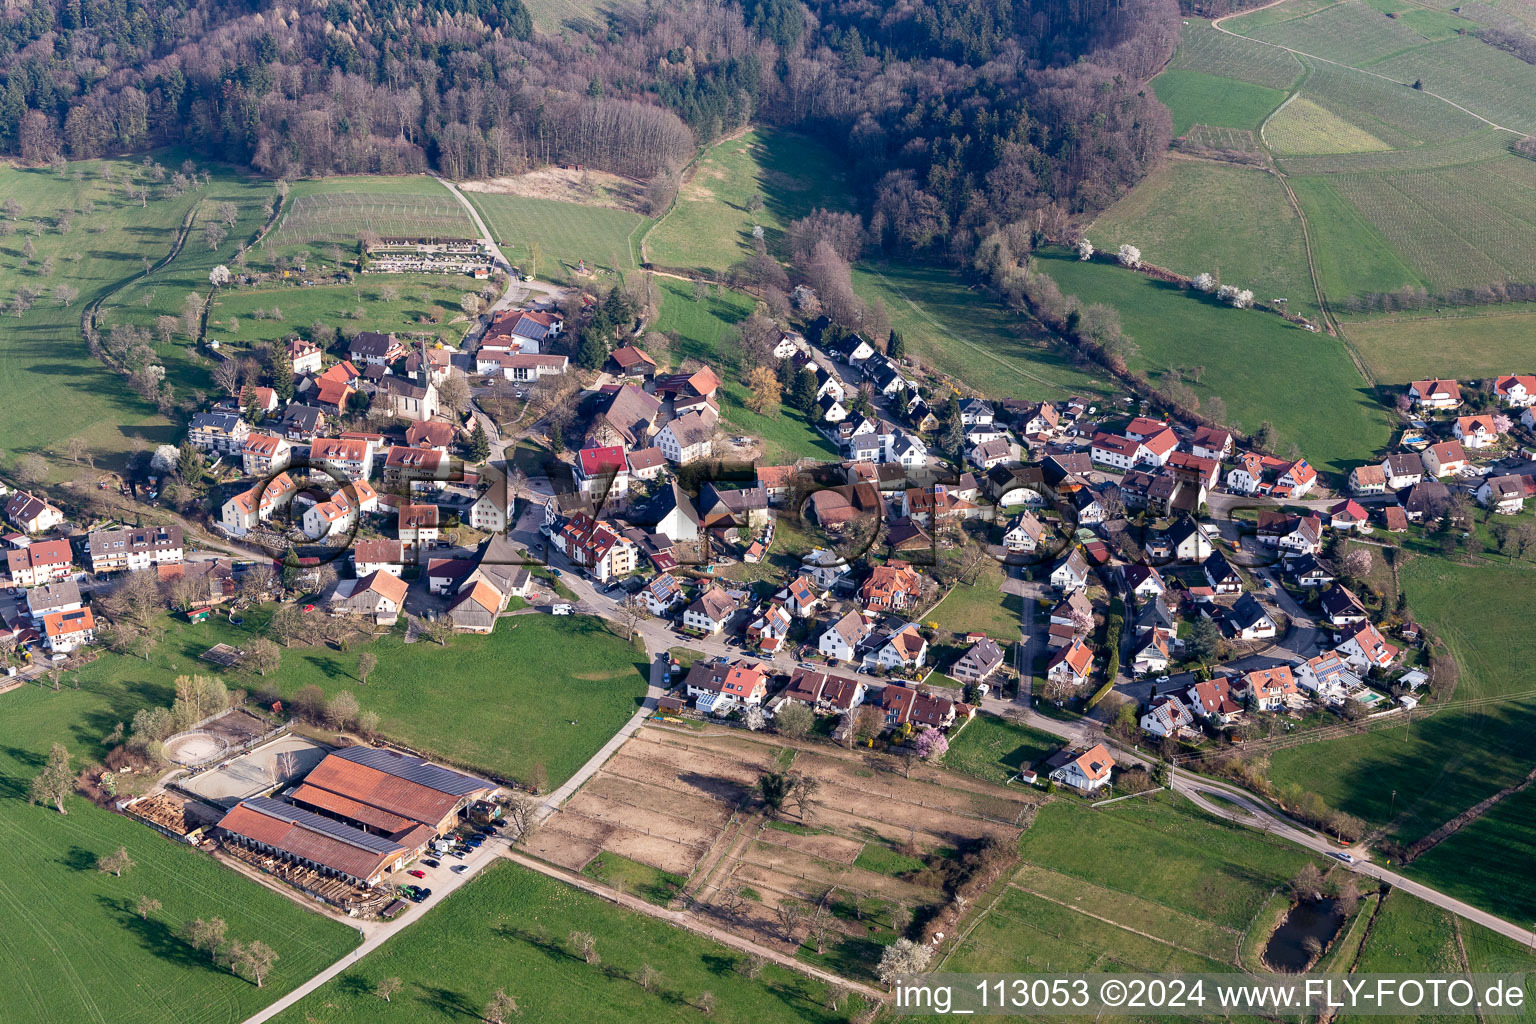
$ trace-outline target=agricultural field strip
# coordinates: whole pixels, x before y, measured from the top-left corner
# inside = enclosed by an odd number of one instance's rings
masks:
[[[1536,280],[1536,216],[1525,218],[1515,211],[1530,207],[1533,190],[1506,177],[1471,167],[1456,170],[1454,180],[1447,173],[1432,171],[1332,176],[1329,181],[1405,256],[1427,276],[1448,286],[1473,286],[1493,280]]]
[[[1452,38],[1407,54],[1400,54],[1372,63],[1372,67],[1407,82],[1422,80],[1427,93],[1430,89],[1459,96],[1465,103],[1479,105],[1522,135],[1536,130],[1536,107],[1530,100],[1536,93],[1536,67],[1474,38]]]
[[[1289,20],[1243,28],[1241,17],[1229,19],[1236,24],[1232,30],[1252,39],[1356,67],[1433,44],[1429,39],[1400,21],[1388,18],[1360,0],[1346,0],[1318,11]]]
[[[1213,27],[1207,22],[1192,17],[1182,33],[1181,44],[1168,67],[1200,71],[1271,88],[1284,89],[1289,88],[1304,71],[1302,63],[1289,51]]]
[[[1299,156],[1276,155],[1282,169],[1292,176],[1329,174],[1446,169],[1492,162],[1502,162],[1509,154],[1509,136],[1490,128],[1484,128],[1454,141],[1375,152],[1362,152]]]
[[[1070,911],[1152,941],[1164,944],[1190,954],[1214,959],[1211,951],[1192,948],[1174,940],[1148,932],[1122,921],[1085,909],[1081,906],[1046,894],[1012,881],[1010,886],[1035,897]]]
[[[453,237],[471,238],[476,234],[472,222],[459,204],[451,198],[394,196],[388,193],[329,193],[320,195],[302,195],[290,201],[282,220],[269,235],[267,241],[276,246],[299,245],[317,241],[344,241],[352,239],[361,231],[370,231],[383,237],[412,237],[446,235],[452,232]]]
[[[1298,49],[1264,40],[1254,39],[1254,41],[1286,51],[1296,57],[1305,57],[1336,67],[1355,71],[1360,74],[1401,86],[1406,83],[1397,81],[1386,75],[1363,68],[1359,68],[1342,61],[1334,60]],[[1491,127],[1516,134],[1524,134],[1499,124],[1439,94],[1426,89],[1415,90],[1423,95],[1435,98]],[[1220,19],[1211,23],[1217,31],[1248,39],[1253,37],[1238,36],[1221,26]]]

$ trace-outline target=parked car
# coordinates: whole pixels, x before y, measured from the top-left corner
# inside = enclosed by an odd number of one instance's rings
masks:
[[[435,859],[426,859],[421,862],[425,867],[432,868],[440,867],[440,862]]]
[[[1355,864],[1355,858],[1350,853],[1332,851],[1330,855],[1346,863]]]
[[[450,869],[456,873],[462,873],[467,870],[467,865],[459,864],[461,865],[455,865]]]
[[[407,872],[411,876],[420,879],[424,879],[425,875],[424,871],[417,869],[412,869]]]

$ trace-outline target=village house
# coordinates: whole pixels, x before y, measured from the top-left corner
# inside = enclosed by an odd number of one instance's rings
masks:
[[[1348,486],[1351,493],[1357,496],[1372,496],[1385,494],[1388,489],[1388,482],[1386,473],[1382,466],[1374,465],[1361,465],[1351,470],[1348,480]]]
[[[429,592],[440,596],[453,593],[459,590],[466,579],[475,568],[475,562],[471,559],[445,558],[430,558],[427,563],[425,575]]]
[[[1337,531],[1369,532],[1369,514],[1364,507],[1350,498],[1332,505],[1328,510],[1328,525]]]
[[[1320,608],[1324,616],[1330,624],[1340,629],[1366,622],[1369,617],[1367,610],[1358,597],[1346,587],[1336,584],[1320,595]]]
[[[1386,488],[1395,491],[1418,484],[1423,478],[1424,462],[1420,455],[1406,452],[1389,454],[1382,462],[1381,468],[1385,475]]]
[[[826,628],[818,638],[818,650],[823,657],[835,662],[852,662],[855,658],[856,651],[871,631],[872,627],[858,611],[849,611]]]
[[[239,454],[252,429],[239,412],[216,411],[195,413],[190,423],[188,440],[196,447],[208,452],[218,454]]]
[[[62,524],[65,518],[63,512],[43,498],[26,491],[17,491],[6,503],[5,512],[6,518],[25,534],[36,534],[45,532]]]
[[[285,410],[280,426],[284,438],[291,442],[310,445],[325,425],[324,412],[318,407],[291,403]]]
[[[613,524],[579,513],[570,517],[553,538],[556,547],[574,564],[586,570],[587,574],[600,583],[629,575],[635,570],[638,550]]]
[[[1162,596],[1167,592],[1167,586],[1158,570],[1152,566],[1132,563],[1121,566],[1121,572],[1127,591],[1140,600]]]
[[[633,346],[627,345],[614,349],[609,355],[609,371],[621,376],[637,377],[650,380],[656,373],[658,368],[655,360],[642,350]]]
[[[709,456],[713,447],[714,422],[693,411],[673,420],[662,427],[656,438],[656,446],[670,462],[679,465],[687,465]]]
[[[1011,553],[1031,553],[1038,549],[1045,536],[1045,528],[1032,512],[1025,512],[1011,522],[1002,538],[1004,550]]]
[[[729,664],[722,660],[702,660],[694,663],[685,679],[686,693],[695,700],[697,709],[705,713],[723,715],[742,707],[760,705],[767,693],[768,672],[761,663],[745,661]]]
[[[476,496],[470,507],[467,521],[471,528],[486,533],[501,533],[511,526],[515,495],[508,485],[506,474],[502,469],[488,465],[483,469],[480,486],[484,488]]]
[[[577,452],[575,463],[575,477],[578,488],[583,494],[592,495],[601,500],[622,503],[627,495],[630,484],[630,473],[625,451],[622,446],[586,447]]]
[[[797,618],[807,618],[814,615],[822,603],[823,595],[805,576],[801,575],[794,578],[776,598],[782,601],[790,614]]]
[[[1093,669],[1093,652],[1080,637],[1074,637],[1071,643],[1057,650],[1048,663],[1046,675],[1049,681],[1080,688],[1087,681]]]
[[[180,563],[183,559],[183,529],[178,523],[161,527],[133,528],[94,531],[89,535],[87,547],[93,571],[97,573],[125,571],[133,571],[163,564]]]
[[[1294,667],[1295,679],[1300,687],[1313,692],[1318,700],[1330,703],[1340,703],[1347,694],[1362,688],[1364,684],[1337,651],[1326,651]]]
[[[529,354],[538,354],[547,341],[560,336],[563,331],[563,318],[558,312],[527,309],[513,309],[499,312],[493,315],[482,338],[482,343],[500,343]]]
[[[353,544],[349,555],[355,576],[362,577],[381,569],[398,575],[405,562],[402,544],[398,539],[372,539],[358,541]]]
[[[972,645],[950,668],[947,674],[953,678],[964,683],[978,683],[987,681],[1004,663],[1004,654],[1002,648],[994,641],[989,638],[982,638]]]
[[[1189,563],[1202,562],[1210,556],[1214,550],[1211,538],[1206,527],[1192,517],[1182,516],[1171,525],[1164,535],[1169,548],[1170,555],[1175,561]]]
[[[338,582],[332,595],[330,606],[332,614],[368,618],[378,625],[394,625],[406,599],[408,584],[388,570],[377,570],[359,579],[345,579]]]
[[[1316,554],[1321,549],[1323,528],[1321,519],[1315,515],[1300,516],[1269,509],[1260,511],[1257,523],[1257,535],[1260,542],[1268,547],[1277,547],[1280,551],[1299,555]]]
[[[1161,738],[1175,737],[1194,727],[1194,717],[1190,710],[1176,694],[1164,694],[1153,698],[1147,710],[1140,718],[1140,728],[1149,734]]]
[[[1536,376],[1528,375],[1507,375],[1495,379],[1494,392],[1500,401],[1510,408],[1526,408],[1536,405]]]
[[[668,618],[670,614],[684,599],[684,589],[676,578],[669,573],[662,572],[649,581],[641,592],[641,597],[650,613],[659,618]]]
[[[1448,487],[1436,479],[1426,479],[1412,487],[1404,501],[1402,511],[1408,521],[1415,522],[1436,521],[1444,515],[1451,501],[1451,493]],[[1390,515],[1390,505],[1385,511]]]
[[[318,374],[322,368],[322,350],[312,342],[298,338],[292,338],[285,345],[293,374]]]
[[[221,509],[220,522],[231,535],[242,538],[261,523],[269,520],[272,514],[289,503],[297,493],[297,486],[287,473],[280,473],[269,480],[259,481],[250,488],[227,499]]]
[[[1234,638],[1244,640],[1268,639],[1274,637],[1278,631],[1277,624],[1252,593],[1243,593],[1225,613],[1223,617],[1223,624]]]
[[[242,448],[242,467],[247,476],[261,477],[287,468],[292,458],[292,444],[285,438],[268,434],[250,433],[246,438]]]
[[[1242,713],[1243,707],[1233,695],[1231,683],[1229,677],[1220,676],[1195,684],[1185,693],[1190,707],[1196,716],[1222,726],[1230,724]]]
[[[457,427],[452,423],[434,420],[410,423],[405,432],[406,444],[411,447],[447,450],[453,442],[458,432]]]
[[[682,627],[708,635],[720,634],[737,610],[736,602],[720,587],[712,584],[700,593],[684,610],[682,616]]]
[[[45,615],[42,620],[44,641],[48,649],[55,653],[68,653],[94,640],[95,623],[91,608],[81,608],[73,610],[53,612]]]
[[[1485,414],[1458,417],[1453,428],[1453,437],[1460,442],[1464,449],[1479,449],[1493,446],[1498,440],[1499,432],[1493,416]]]
[[[1304,460],[1288,461],[1253,452],[1248,452],[1238,456],[1235,467],[1227,473],[1227,487],[1234,492],[1243,495],[1258,494],[1280,498],[1299,498],[1310,492],[1317,480],[1316,471]]]
[[[1202,564],[1202,571],[1210,587],[1218,594],[1238,594],[1242,592],[1244,583],[1241,575],[1230,563],[1222,552],[1213,550]]]
[[[1453,408],[1461,404],[1460,389],[1457,381],[1436,379],[1411,382],[1407,391],[1407,397],[1412,404],[1421,409],[1435,410]]]
[[[1436,477],[1443,477],[1459,475],[1466,471],[1470,463],[1461,444],[1456,441],[1446,441],[1431,446],[1422,453],[1422,460],[1426,472]]]
[[[1172,660],[1169,644],[1169,635],[1164,629],[1154,628],[1149,631],[1134,653],[1132,663],[1132,674],[1138,677],[1166,672]]]
[[[407,504],[399,506],[397,513],[397,535],[405,552],[411,554],[430,547],[439,538],[439,511],[437,505],[424,505]]]
[[[309,462],[321,472],[322,477],[337,474],[348,480],[366,480],[372,475],[373,450],[366,440],[355,438],[316,438],[311,446]]]
[[[866,684],[856,679],[835,675],[814,668],[798,667],[792,673],[789,684],[782,696],[783,700],[797,701],[810,707],[815,713],[823,715],[846,713],[862,703],[866,694]]]
[[[1536,480],[1528,475],[1507,475],[1485,478],[1475,492],[1475,498],[1480,504],[1498,514],[1513,515],[1523,510],[1525,499],[1536,493]]]
[[[1305,556],[1287,561],[1285,568],[1292,576],[1298,585],[1305,588],[1315,588],[1323,586],[1333,581],[1336,576],[1315,556]]]
[[[1073,547],[1063,559],[1054,566],[1050,575],[1050,583],[1060,593],[1066,593],[1085,588],[1089,578],[1090,570],[1086,560],[1080,551]]]
[[[8,549],[6,553],[8,573],[13,586],[32,587],[48,584],[72,575],[74,570],[72,550],[67,540],[35,541],[23,547]]]
[[[793,620],[783,606],[776,602],[770,602],[760,608],[748,623],[745,633],[747,641],[765,654],[771,655],[780,650],[787,639]]]
[[[919,596],[922,588],[922,577],[908,562],[894,560],[884,565],[876,566],[859,590],[859,599],[866,609],[881,611],[902,611]]]
[[[73,611],[84,607],[78,584],[71,579],[34,587],[27,591],[26,602],[27,614],[35,622],[41,622],[45,616],[57,612]]]
[[[1230,431],[1218,427],[1200,426],[1195,430],[1190,443],[1191,450],[1195,456],[1221,463],[1234,451],[1233,437]]]
[[[392,333],[388,334],[370,331],[359,331],[354,335],[349,343],[347,354],[349,360],[358,366],[369,365],[385,367],[399,359],[404,358],[406,351],[404,345],[399,342]]]
[[[914,623],[907,623],[880,636],[868,638],[863,646],[862,665],[867,670],[878,668],[890,671],[913,670],[924,666],[929,645]]]
[[[1083,793],[1097,792],[1110,784],[1113,770],[1117,762],[1101,742],[1081,753],[1070,750],[1059,752],[1047,760],[1046,764],[1050,769],[1047,779]]]
[[[643,523],[649,532],[666,538],[675,543],[696,541],[701,534],[701,519],[691,500],[675,480],[658,490],[654,497],[646,503],[644,509],[633,512],[628,517],[631,523]]]
[[[1338,654],[1355,672],[1368,672],[1371,668],[1384,670],[1392,664],[1399,653],[1399,649],[1385,640],[1373,624],[1366,622],[1357,627],[1335,648]]]
[[[1241,677],[1238,689],[1246,693],[1247,698],[1258,711],[1282,711],[1291,699],[1299,696],[1298,684],[1290,667],[1281,665],[1273,667],[1251,671]]]
[[[378,494],[367,482],[359,480],[348,484],[338,489],[325,501],[318,502],[306,510],[302,518],[302,526],[307,536],[316,542],[354,529],[358,523],[360,515],[375,512],[378,508]]]
[[[744,529],[755,532],[767,527],[770,516],[766,490],[756,486],[735,487],[723,486],[714,482],[707,482],[702,485],[697,506],[703,527],[708,530]]]

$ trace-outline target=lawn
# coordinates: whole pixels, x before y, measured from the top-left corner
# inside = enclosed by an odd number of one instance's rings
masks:
[[[1328,154],[1378,151],[1390,149],[1386,143],[1303,96],[1297,96],[1270,118],[1263,131],[1265,142],[1278,154]]]
[[[844,166],[826,147],[806,137],[770,128],[757,128],[714,144],[690,168],[673,207],[644,238],[645,259],[665,266],[712,274],[751,256],[753,228],[761,226],[770,251],[782,260],[791,257],[783,235],[791,223],[818,208],[845,210],[850,204]]]
[[[595,618],[527,615],[503,619],[491,636],[457,635],[446,648],[426,641],[406,644],[398,631],[344,653],[328,647],[284,649],[280,672],[266,679],[236,670],[222,673],[231,688],[255,690],[269,684],[287,698],[305,685],[316,684],[329,694],[350,689],[365,708],[381,715],[381,733],[413,748],[506,777],[526,778],[535,764],[543,764],[552,787],[560,784],[601,747],[633,713],[645,691],[649,668],[643,654],[616,638]],[[245,612],[245,623],[237,628],[218,618],[196,626],[169,620],[166,636],[147,663],[108,653],[79,672],[83,685],[113,693],[112,712],[95,715],[81,734],[104,736],[118,720],[127,721],[138,706],[171,703],[171,683],[177,674],[217,672],[197,656],[218,641],[242,648],[265,629],[269,608]],[[358,654],[365,649],[378,655],[378,665],[364,686],[355,676]],[[135,680],[132,698],[122,693],[122,677]]]
[[[767,966],[756,981],[740,971],[745,955],[669,924],[631,912],[510,863],[494,865],[396,939],[276,1019],[283,1024],[343,1024],[374,1021],[427,1022],[475,1019],[496,990],[503,989],[518,1001],[521,1020],[691,1022],[704,1019],[697,1006],[704,991],[713,993],[715,1008],[710,1019],[735,1024],[780,1024],[845,1021],[847,1012],[829,1011],[825,985],[777,966]],[[601,964],[589,965],[570,951],[570,934],[580,931],[592,935]],[[387,1006],[373,993],[379,980],[398,977],[404,985]],[[650,992],[638,984],[638,975],[647,964],[661,975]]]
[[[1180,796],[1162,793],[1095,809],[1073,800],[1058,800],[1044,805],[1020,842],[1020,852],[1026,862],[1229,928],[1244,930],[1275,887],[1293,876],[1309,858],[1296,846],[1205,814]]]
[[[666,906],[681,890],[688,880],[683,876],[670,873],[605,850],[600,852],[587,864],[582,873],[613,888],[636,895],[659,906]]]
[[[1152,85],[1158,99],[1168,107],[1173,118],[1174,136],[1182,136],[1195,124],[1246,129],[1256,129],[1267,115],[1286,98],[1284,91],[1205,72],[1181,68],[1172,68],[1153,78]]]
[[[1395,384],[1437,375],[1463,379],[1481,379],[1509,372],[1506,367],[1526,365],[1531,352],[1536,349],[1536,311],[1510,312],[1499,307],[1467,309],[1466,315],[1414,318],[1376,319],[1346,322],[1343,328],[1379,382]]]
[[[1057,401],[1075,395],[1092,396],[1107,393],[1112,383],[1092,371],[1074,367],[1068,353],[1035,322],[1005,310],[986,293],[953,270],[933,263],[903,261],[865,264],[855,267],[853,278],[857,293],[868,302],[882,301],[892,326],[901,333],[908,353],[928,369],[953,378],[955,386],[994,397]]]
[[[542,279],[570,283],[581,280],[576,271],[581,260],[589,268],[601,267],[622,272],[635,269],[640,261],[638,239],[652,222],[633,211],[524,196],[470,191],[466,195],[479,212],[507,258]]]
[[[987,714],[979,714],[964,726],[954,738],[944,758],[945,768],[1007,784],[1022,769],[1035,763],[1061,747],[1063,743],[1059,738],[1039,730]]]
[[[765,464],[778,464],[806,457],[823,460],[838,458],[836,447],[810,425],[802,412],[782,405],[777,416],[760,414],[747,407],[748,389],[741,381],[740,353],[735,341],[735,325],[750,314],[756,301],[749,295],[711,286],[708,297],[697,299],[693,285],[667,277],[656,279],[662,299],[654,330],[672,337],[671,363],[675,366],[690,358],[711,364],[725,381],[721,393],[722,422],[726,430],[762,439]]]
[[[1362,948],[1355,973],[1366,975],[1411,971],[1427,975],[1461,973],[1468,970],[1457,943],[1457,925],[1470,929],[1475,926],[1455,920],[1448,912],[1400,891],[1392,891],[1384,900],[1372,923],[1370,934]],[[1340,1014],[1339,1021],[1422,1021],[1424,1017],[1411,1015],[1393,1016]],[[1474,1024],[1479,1016],[1436,1016],[1450,1024]]]
[[[1221,281],[1249,288],[1263,298],[1286,297],[1293,312],[1310,317],[1317,316],[1316,293],[1308,267],[1301,222],[1276,177],[1260,169],[1205,162],[1169,160],[1087,228],[1087,235],[1101,248],[1113,250],[1126,241],[1141,249],[1145,260],[1190,276],[1204,271],[1216,274]]]
[[[974,631],[986,633],[1005,647],[1019,638],[1022,597],[1006,594],[1001,590],[1004,574],[1000,565],[988,558],[973,584],[958,583],[937,606],[924,615],[924,621],[935,623],[939,629],[962,634]]]
[[[187,213],[203,199],[201,188],[172,196],[167,185],[152,183],[138,163],[115,161],[88,161],[69,165],[63,176],[45,169],[0,168],[0,194],[22,206],[11,233],[0,236],[0,301],[8,302],[24,286],[39,297],[19,319],[7,312],[4,344],[0,344],[0,432],[7,455],[33,451],[52,457],[55,477],[78,474],[59,457],[69,439],[81,436],[98,466],[120,468],[138,443],[153,445],[179,440],[180,427],[167,421],[89,353],[81,331],[81,314],[88,304],[144,272],[144,260],[156,262],[168,255]],[[149,196],[145,207],[125,193],[122,181],[129,172],[140,173]],[[67,304],[53,295],[58,286],[74,287],[79,294]],[[221,171],[210,191],[228,184]],[[60,422],[59,409],[68,409],[67,422]],[[102,175],[108,168],[115,175],[110,183]]]
[[[71,797],[67,815],[25,803],[26,787],[53,741],[63,742],[79,763],[101,757],[100,737],[146,702],[169,702],[163,683],[146,683],[129,662],[106,657],[117,669],[107,678],[87,677],[78,691],[67,686],[57,693],[31,685],[5,695],[0,744],[0,902],[7,922],[0,943],[5,962],[4,1017],[33,1024],[76,1024],[82,1022],[236,1024],[343,955],[357,943],[357,933],[245,878],[139,824]],[[182,924],[196,917],[224,917],[232,938],[266,941],[281,957],[261,990],[215,966],[177,937]],[[121,878],[99,872],[94,864],[119,846],[125,846],[136,865]],[[161,908],[143,920],[132,909],[140,895],[161,901]]]
[[[295,332],[308,336],[313,324],[412,335],[422,335],[456,345],[470,326],[460,307],[461,296],[478,292],[480,285],[467,275],[373,274],[359,276],[354,284],[280,285],[220,289],[209,315],[208,335],[226,345],[263,347],[272,340]]]
[[[1527,699],[1471,708],[1440,711],[1405,728],[1380,729],[1364,735],[1291,748],[1272,754],[1270,778],[1278,784],[1293,783],[1319,794],[1328,803],[1386,827],[1389,834],[1403,843],[1414,841],[1491,794],[1522,779],[1529,767],[1529,733],[1536,704]],[[1413,615],[1446,643],[1461,668],[1455,700],[1520,695],[1531,689],[1529,676],[1520,668],[1536,650],[1536,638],[1524,627],[1523,610],[1536,600],[1536,575],[1528,567],[1492,565],[1464,566],[1430,556],[1415,556],[1399,569]],[[1467,898],[1494,911],[1508,897],[1506,880],[1500,867],[1479,858],[1476,869],[1463,857]],[[1491,841],[1519,845],[1521,840],[1507,810],[1486,825]],[[1536,835],[1527,816],[1523,850],[1527,859],[1536,848]]]
[[[1140,349],[1130,364],[1160,382],[1169,366],[1205,368],[1199,384],[1193,386],[1200,397],[1220,396],[1227,402],[1229,423],[1251,432],[1267,419],[1276,427],[1282,452],[1292,443],[1319,470],[1339,478],[1354,464],[1374,456],[1389,440],[1386,421],[1340,343],[1326,335],[1309,333],[1267,313],[1229,309],[1211,299],[1102,262],[1082,262],[1059,251],[1042,254],[1038,264],[1056,279],[1065,295],[1075,295],[1085,304],[1104,303],[1118,309],[1124,330]],[[1318,407],[1330,410],[1327,416],[1313,414]]]

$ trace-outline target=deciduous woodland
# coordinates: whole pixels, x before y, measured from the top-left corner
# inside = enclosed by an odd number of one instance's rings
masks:
[[[682,0],[625,9],[589,33],[535,34],[521,0],[305,0],[277,4],[194,0],[15,0],[0,17],[0,149],[29,162],[89,158],[175,144],[275,176],[437,170],[454,177],[509,174],[549,162],[576,163],[658,181],[651,198],[662,206],[695,147],[754,119],[799,128],[832,142],[862,185],[873,225],[889,246],[969,250],[990,224],[1050,219],[1104,206],[1126,190],[1168,146],[1170,118],[1144,83],[1166,62],[1178,39],[1175,0],[927,0],[894,5],[866,0]]]

